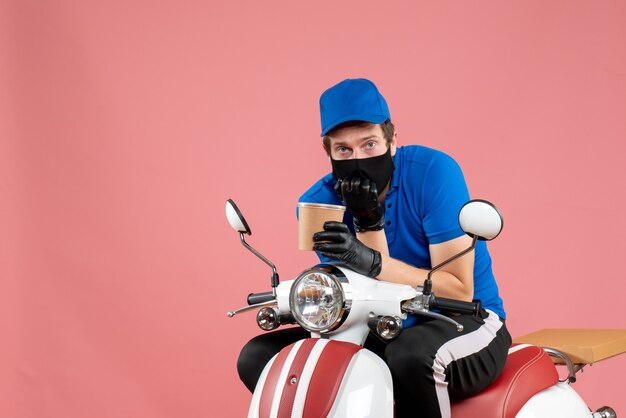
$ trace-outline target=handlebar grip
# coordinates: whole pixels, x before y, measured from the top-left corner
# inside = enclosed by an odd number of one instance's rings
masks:
[[[253,293],[249,294],[247,298],[248,305],[253,305],[255,304],[267,302],[273,300],[274,298],[273,292],[269,291],[271,292]]]
[[[482,307],[480,300],[475,300],[471,302],[466,302],[453,299],[444,298],[432,296],[429,306],[432,309],[437,309],[448,312],[457,313],[471,314],[478,317]]]

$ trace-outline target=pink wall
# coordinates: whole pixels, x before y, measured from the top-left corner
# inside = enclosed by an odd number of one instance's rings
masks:
[[[0,5],[0,330],[0,414],[1,418],[218,417],[243,416],[249,396],[236,377],[235,363],[240,346],[257,332],[252,315],[227,320],[225,312],[242,305],[248,292],[267,290],[270,272],[243,249],[224,219],[224,201],[231,196],[240,205],[254,232],[250,242],[276,262],[285,280],[315,262],[311,254],[296,251],[295,203],[302,190],[329,169],[320,145],[317,98],[324,88],[346,77],[363,76],[375,80],[387,98],[403,144],[419,143],[444,150],[461,162],[473,196],[492,199],[505,214],[505,232],[491,247],[513,334],[520,335],[544,327],[593,327],[626,328],[623,271],[626,201],[623,194],[626,121],[626,1],[431,2],[395,2],[387,8],[359,1],[279,2],[4,1]],[[593,366],[575,386],[595,408],[607,403],[626,413],[621,379],[626,371],[626,356]]]

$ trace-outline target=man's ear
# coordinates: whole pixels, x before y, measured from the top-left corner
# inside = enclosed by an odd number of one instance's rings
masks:
[[[391,150],[391,155],[392,157],[395,156],[396,151],[397,147],[397,131],[394,131],[390,146]]]
[[[331,157],[329,152],[324,145],[323,141],[321,144],[321,145],[324,151],[324,152],[327,156],[330,161],[331,159]]]

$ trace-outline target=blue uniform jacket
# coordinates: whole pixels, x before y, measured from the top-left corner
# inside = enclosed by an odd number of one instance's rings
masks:
[[[422,146],[411,145],[398,148],[394,158],[395,167],[389,191],[385,200],[385,230],[390,256],[413,266],[426,269],[432,269],[428,245],[440,243],[459,237],[464,234],[458,223],[458,215],[461,208],[470,198],[463,174],[457,163],[446,153]],[[485,241],[478,241],[475,251],[474,284],[474,299],[480,299],[484,308],[489,309],[505,320],[505,313],[492,270],[492,263]],[[335,181],[332,174],[328,174],[317,182],[300,197],[300,202],[309,202],[335,204],[342,204],[334,189]],[[343,221],[352,229],[352,217],[347,211]],[[332,261],[318,254],[322,262]],[[404,325],[411,325],[412,321]]]

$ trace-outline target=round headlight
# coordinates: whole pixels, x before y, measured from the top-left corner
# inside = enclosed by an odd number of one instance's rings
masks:
[[[346,309],[346,300],[340,281],[336,276],[321,269],[313,269],[304,272],[296,279],[292,285],[290,293],[290,307],[295,320],[304,328],[310,331],[323,333],[332,330],[340,325],[343,320]]]

